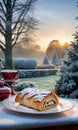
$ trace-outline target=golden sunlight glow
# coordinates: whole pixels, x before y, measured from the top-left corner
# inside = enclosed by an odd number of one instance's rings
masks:
[[[58,40],[60,42],[61,46],[63,46],[65,42],[70,43],[70,39],[64,36],[57,35],[57,37],[53,37],[55,36],[51,37],[47,35],[46,37],[42,35],[39,34],[41,39],[38,39],[37,42],[41,48],[42,51],[45,52],[50,42],[54,40]],[[64,38],[61,38],[62,37]]]
[[[66,41],[67,40],[62,39],[60,40],[59,40],[61,45],[63,46]]]
[[[59,40],[61,45],[63,46],[65,42],[70,43],[70,40],[65,39],[61,39]]]

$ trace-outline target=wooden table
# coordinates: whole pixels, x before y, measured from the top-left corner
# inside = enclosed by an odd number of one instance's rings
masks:
[[[70,99],[70,102],[71,100],[74,104],[74,107],[70,110],[68,111],[55,114],[47,115],[33,115],[29,114],[31,115],[25,113],[25,114],[23,113],[15,112],[8,109],[4,108],[3,104],[0,100],[0,130],[30,130],[28,129],[36,130],[34,129],[40,130],[44,129],[49,130],[59,130],[57,129],[64,130],[72,128],[70,129],[72,130],[76,130],[78,127],[78,99]]]

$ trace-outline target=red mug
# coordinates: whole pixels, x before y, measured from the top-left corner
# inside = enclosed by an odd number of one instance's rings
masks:
[[[3,70],[2,72],[1,70],[2,77],[3,75],[4,80],[14,80],[17,74],[17,71],[15,70]]]
[[[15,94],[14,91],[14,85],[13,84],[15,81],[16,76],[18,72],[15,70],[4,70],[2,71],[1,72],[1,73],[3,77],[3,79],[7,85],[11,88],[11,94],[14,95]]]

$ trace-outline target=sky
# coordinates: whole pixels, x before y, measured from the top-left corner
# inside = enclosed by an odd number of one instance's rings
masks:
[[[73,41],[73,38],[75,37],[72,36],[75,31],[75,27],[77,26],[77,21],[75,20],[76,16],[78,16],[77,12],[78,10],[76,6],[78,0],[38,0],[36,7],[35,15],[37,19],[38,19],[40,24],[39,25],[39,29],[37,31],[37,43],[41,46],[44,51],[45,51],[45,50],[48,45],[50,41],[55,40],[59,40],[61,42],[65,42],[63,41],[69,42]]]

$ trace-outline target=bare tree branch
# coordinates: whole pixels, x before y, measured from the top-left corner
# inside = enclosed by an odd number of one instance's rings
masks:
[[[3,31],[4,33],[5,31],[4,27],[1,22],[0,23],[0,27]]]
[[[24,30],[25,26],[23,25],[24,26],[20,25],[18,29],[16,34],[17,34],[15,38],[14,43],[13,42],[12,47],[16,44],[18,40],[21,33],[25,33]],[[22,23],[21,22],[21,24],[22,24]]]
[[[17,26],[19,22],[20,20],[21,22],[21,17],[26,15],[27,13],[30,9],[32,5],[32,1],[33,2],[37,0],[27,0],[25,4],[23,6],[22,12],[21,12],[15,25],[13,29],[11,30],[14,31]]]
[[[0,6],[4,15],[6,16],[6,13],[4,7],[0,1]]]
[[[17,44],[24,43],[27,41],[27,42],[31,39],[28,38],[24,38],[19,41],[17,41]],[[16,43],[13,45],[14,46]],[[33,40],[31,40],[31,41],[32,41]]]
[[[5,37],[5,34],[1,28],[0,29],[1,34]]]
[[[15,39],[12,45],[13,47],[17,42],[19,38],[20,40],[20,37],[19,37],[21,33],[24,34],[22,33],[26,34],[28,31],[28,33],[31,32],[32,29],[32,31],[36,28],[33,26],[36,26],[37,22],[35,19],[30,18],[28,21],[25,21],[21,22],[20,26],[18,27],[17,31],[14,35],[17,36],[13,39]],[[25,42],[25,40],[29,39],[27,38],[29,37],[25,38],[24,39],[24,40],[22,38],[21,42]],[[28,22],[31,21],[33,22]],[[27,25],[27,26],[26,27],[26,25]],[[17,34],[18,35],[16,35],[16,34]],[[19,43],[20,43],[20,42],[19,41]]]
[[[3,42],[0,40],[0,48],[4,51],[5,50],[5,46]]]
[[[5,19],[1,16],[0,15],[0,19],[5,23]]]
[[[13,2],[12,9],[15,7],[15,4],[17,0],[14,0]]]
[[[4,5],[6,6],[6,0],[3,0]]]

